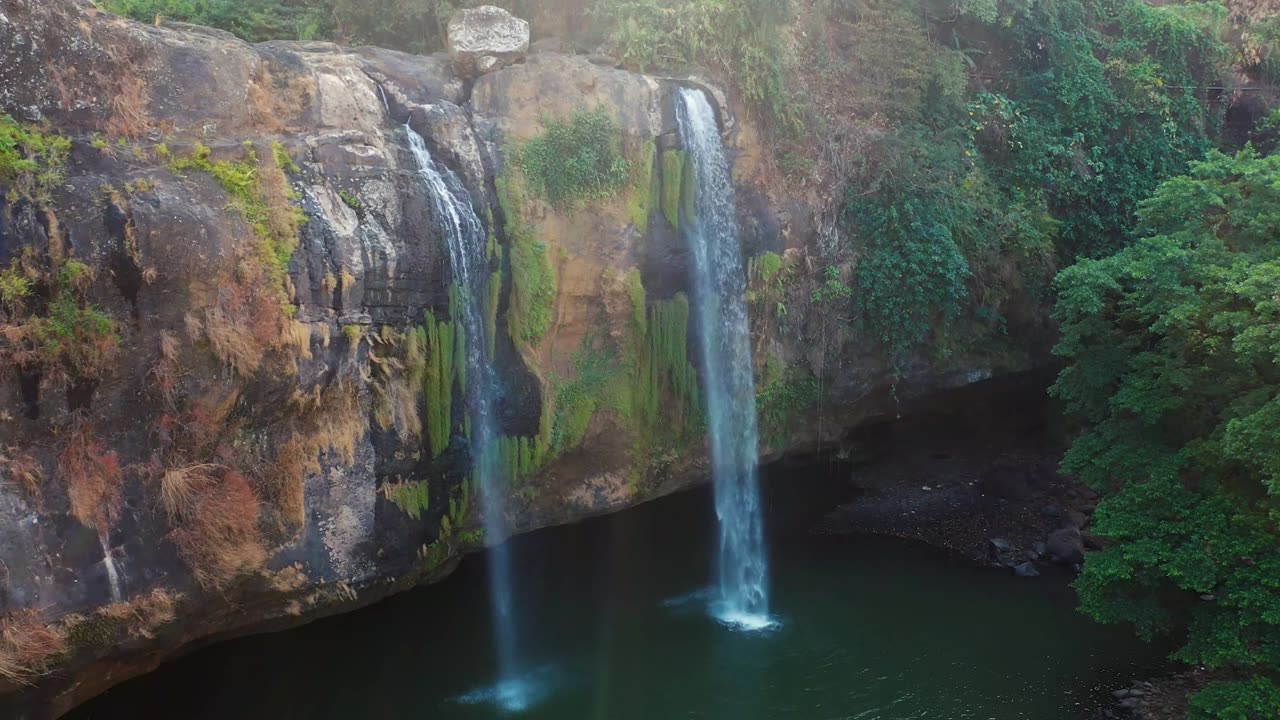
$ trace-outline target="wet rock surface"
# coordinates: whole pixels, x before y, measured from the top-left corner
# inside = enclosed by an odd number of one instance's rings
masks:
[[[1045,565],[1060,564],[1075,568],[1083,558],[1081,532],[1066,523],[1086,523],[1097,497],[1074,478],[1057,472],[1063,447],[1047,425],[1054,413],[1035,385],[1044,379],[1026,376],[1017,381],[987,383],[985,397],[974,397],[971,389],[939,395],[951,411],[908,416],[855,432],[850,440],[855,453],[864,452],[868,460],[854,466],[849,482],[861,491],[859,499],[833,510],[815,530],[822,532],[879,534],[914,539],[955,552],[978,564],[1003,568],[1024,577],[1035,577]]]

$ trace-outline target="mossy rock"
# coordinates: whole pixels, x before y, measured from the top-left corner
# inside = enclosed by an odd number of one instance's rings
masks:
[[[671,149],[663,152],[662,157],[661,197],[663,213],[670,225],[674,228],[679,228],[681,204],[685,177],[686,157],[684,150]]]

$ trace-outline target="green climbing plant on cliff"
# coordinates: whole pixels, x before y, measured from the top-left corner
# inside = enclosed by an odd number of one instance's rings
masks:
[[[1063,333],[1056,351],[1068,363],[1052,390],[1085,425],[1062,464],[1105,495],[1094,516],[1094,530],[1109,541],[1106,549],[1088,556],[1077,585],[1084,610],[1100,621],[1132,623],[1143,636],[1170,635],[1183,639],[1175,658],[1213,670],[1218,680],[1192,701],[1194,720],[1270,717],[1280,708],[1280,530],[1280,295],[1280,219],[1273,210],[1280,202],[1280,154],[1261,157],[1249,150],[1234,156],[1214,153],[1184,176],[1168,180],[1139,209],[1141,240],[1111,257],[1084,261],[1059,273],[1057,317]]]
[[[628,163],[622,151],[621,129],[604,108],[592,110],[578,109],[565,119],[543,119],[544,133],[519,145],[514,154],[529,191],[535,196],[562,208],[614,196],[626,186],[629,176]]]

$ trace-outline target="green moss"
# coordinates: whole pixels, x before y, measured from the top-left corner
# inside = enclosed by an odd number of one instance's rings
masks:
[[[112,617],[100,613],[96,613],[69,624],[66,630],[66,639],[68,647],[77,651],[100,651],[112,647],[116,642],[117,637],[125,625],[125,619]]]
[[[277,168],[286,173],[293,174],[300,172],[300,168],[295,164],[285,147],[278,141],[272,143],[272,155]]]
[[[460,486],[457,494],[450,497],[448,518],[452,526],[460,527],[468,521],[470,516],[474,482],[471,478],[467,478]]]
[[[602,341],[587,337],[575,357],[575,377],[559,385],[556,395],[555,410],[551,448],[553,456],[581,445],[591,419],[597,410],[607,402],[606,392],[610,389],[611,381],[618,376],[618,365],[616,357]]]
[[[694,164],[686,159],[683,168],[680,191],[681,211],[686,218],[693,218],[696,214],[697,208],[696,204],[697,200],[698,183]]]
[[[467,385],[467,372],[468,368],[467,355],[467,340],[464,323],[456,321],[451,323],[454,334],[453,347],[454,351],[453,370],[453,378],[461,389],[465,389]],[[449,287],[449,310],[451,318],[460,318],[465,311],[464,306],[465,299],[462,294],[461,287],[454,281]]]
[[[657,195],[654,191],[656,176],[654,170],[657,152],[655,142],[650,140],[643,143],[636,155],[636,159],[631,164],[631,186],[629,190],[628,217],[641,236],[647,235],[649,219],[653,209],[653,198]]]
[[[454,346],[456,334],[452,323],[437,321],[432,313],[427,313],[423,327],[417,330],[417,341],[423,344],[426,363],[423,378],[429,448],[433,459],[439,457],[449,445],[452,428],[453,388],[455,380],[455,351]]]
[[[670,149],[663,152],[662,157],[661,196],[663,213],[670,225],[674,228],[680,228],[680,211],[683,194],[685,164],[686,166],[684,150]]]
[[[52,189],[61,183],[71,144],[66,138],[42,132],[34,128],[19,124],[7,115],[0,115],[0,186],[8,187],[7,196],[11,202],[21,198],[41,203],[47,202]]]
[[[497,330],[497,317],[500,301],[500,297],[503,281],[503,274],[500,269],[491,273],[487,285],[487,291],[485,301],[485,323],[488,359],[493,360],[496,354]]]
[[[509,244],[508,254],[512,283],[512,293],[507,315],[509,333],[514,342],[536,345],[549,329],[553,318],[553,304],[556,292],[556,276],[547,253],[547,246],[536,238],[530,228],[524,224],[522,213],[523,202],[516,181],[508,175],[497,180],[498,197],[506,219],[506,228]]]
[[[363,327],[357,324],[347,324],[342,326],[342,331],[351,346],[357,346],[362,340],[364,335],[364,331]]]
[[[344,190],[339,192],[339,195],[342,201],[349,207],[354,210],[360,210],[362,206],[361,200],[357,197]]]
[[[420,520],[423,513],[430,509],[430,487],[428,481],[392,483],[384,486],[384,496],[414,520]]]
[[[200,171],[209,174],[231,198],[231,207],[238,211],[253,230],[259,245],[259,254],[268,273],[282,288],[288,266],[298,245],[298,231],[306,219],[304,212],[286,201],[296,199],[296,194],[288,185],[282,173],[276,173],[274,178],[264,172],[251,143],[246,143],[246,161],[213,161],[211,148],[197,142],[191,156],[172,160],[170,166],[175,172]],[[264,187],[263,182],[280,182],[284,187],[270,189]],[[272,198],[285,198],[283,207],[272,207],[272,202],[283,202]]]

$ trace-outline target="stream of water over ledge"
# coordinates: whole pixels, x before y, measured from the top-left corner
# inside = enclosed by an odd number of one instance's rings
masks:
[[[531,707],[513,715],[492,702],[496,677],[485,553],[471,556],[446,580],[360,611],[286,632],[237,640],[198,652],[115,689],[72,714],[72,720],[347,720],[528,718],[532,720],[746,720],[859,718],[869,720],[1084,720],[1110,693],[1152,666],[1155,653],[1123,629],[1098,626],[1079,614],[1067,578],[1049,573],[1035,580],[1018,579],[1004,571],[976,568],[930,547],[880,537],[815,535],[810,528],[834,504],[848,499],[847,472],[808,466],[766,469],[763,491],[767,546],[775,568],[772,611],[783,623],[770,633],[730,633],[704,612],[717,529],[707,521],[713,502],[710,487],[663,499],[622,513],[514,538],[510,544],[512,566],[521,585],[522,641]]]

